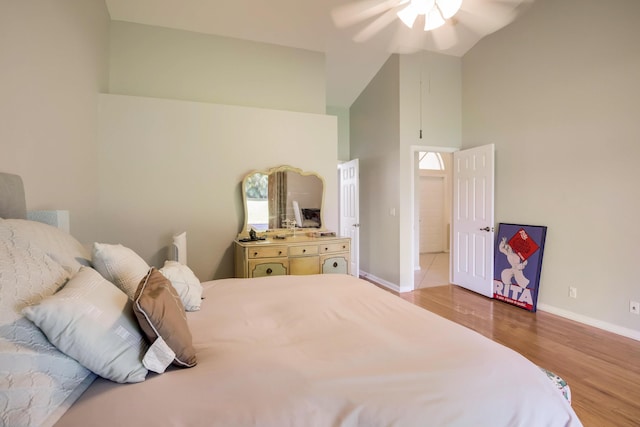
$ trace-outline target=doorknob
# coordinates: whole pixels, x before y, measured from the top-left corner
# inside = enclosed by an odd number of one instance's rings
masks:
[[[491,228],[487,226],[488,227],[480,228],[481,231],[487,231],[485,232],[493,231],[492,228]]]
[[[361,225],[357,223],[352,225],[354,227],[358,227]]]

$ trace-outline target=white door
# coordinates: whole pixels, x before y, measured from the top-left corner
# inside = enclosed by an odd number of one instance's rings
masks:
[[[452,283],[466,288],[489,297],[493,297],[494,231],[494,144],[455,152],[453,156],[453,221],[452,244]]]
[[[425,176],[420,176],[420,253],[428,253],[441,252],[445,249],[443,243],[444,241],[444,177],[440,176]]]
[[[350,270],[352,276],[359,277],[359,272],[359,178],[358,159],[340,164],[339,168],[340,196],[340,236],[351,238],[351,263]]]

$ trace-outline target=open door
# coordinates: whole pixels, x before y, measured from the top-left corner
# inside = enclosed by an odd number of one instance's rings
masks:
[[[453,192],[452,251],[452,283],[489,297],[493,298],[494,236],[494,145],[491,144],[453,153]]]
[[[358,159],[340,164],[339,168],[340,202],[340,236],[351,238],[351,252],[350,256],[351,260],[350,271],[352,276],[359,277],[359,271],[359,176]]]

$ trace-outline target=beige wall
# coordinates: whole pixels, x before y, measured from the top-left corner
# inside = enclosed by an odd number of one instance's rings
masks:
[[[118,21],[113,21],[111,28],[110,93],[172,99],[177,99],[233,105],[240,105],[325,114],[326,101],[325,66],[323,53],[197,33]]]
[[[348,161],[351,159],[350,154],[350,118],[349,116],[350,112],[348,108],[334,107],[327,107],[327,114],[336,116],[338,125],[338,160],[342,162]]]
[[[336,118],[332,116],[206,103],[104,94],[100,98],[99,177],[100,210],[96,240],[108,243],[119,243],[132,248],[151,264],[161,266],[166,258],[166,248],[175,232],[187,231],[189,266],[201,280],[233,276],[232,242],[244,225],[244,210],[241,198],[241,182],[247,173],[284,164],[319,173],[325,181],[324,221],[328,229],[337,230],[337,159]]]
[[[549,229],[543,265],[539,304],[543,309],[640,339],[640,318],[629,313],[629,300],[640,301],[640,287],[634,270],[638,229],[632,219],[640,209],[640,194],[636,188],[640,178],[634,163],[640,156],[640,128],[637,123],[640,88],[640,52],[637,48],[640,32],[635,18],[640,15],[640,2],[620,0],[604,3],[593,0],[537,0],[522,18],[477,44],[462,60],[435,54],[402,55],[399,64],[399,120],[395,107],[398,102],[389,61],[351,107],[351,157],[370,159],[361,166],[361,205],[365,203],[362,225],[362,268],[400,290],[406,290],[412,274],[410,239],[415,211],[411,202],[414,189],[411,176],[413,153],[419,148],[445,147],[447,151],[492,143],[496,146],[496,221],[547,225]],[[420,74],[424,79],[426,66],[435,96],[419,96]],[[376,189],[375,185],[386,180],[398,182],[399,198]],[[400,203],[398,226],[383,216],[392,203]],[[377,236],[385,236],[391,244],[377,251]],[[578,287],[578,299],[568,299],[568,286]],[[417,138],[422,104],[423,140]],[[394,147],[400,152],[398,165],[394,165]],[[397,229],[401,237],[397,240],[391,234]],[[433,116],[433,123],[423,122]],[[399,259],[393,254],[397,247]]]
[[[461,93],[461,67],[462,63],[460,58],[436,53],[423,51],[415,54],[400,56],[401,71],[400,78],[400,90],[401,102],[400,107],[401,127],[400,131],[402,146],[406,149],[411,146],[428,146],[461,147],[462,100]]]
[[[189,264],[202,280],[233,275],[231,243],[243,224],[244,214],[240,196],[240,181],[248,171],[286,164],[322,174],[326,181],[325,218],[327,228],[337,229],[337,118],[325,115],[324,57],[318,53],[126,23],[111,23],[103,0],[63,0],[47,3],[26,0],[0,3],[0,81],[1,87],[0,112],[4,118],[0,131],[0,170],[20,174],[25,181],[28,209],[68,209],[71,214],[71,232],[84,243],[96,241],[125,244],[138,251],[149,263],[161,266],[173,232],[188,231]],[[102,94],[110,90],[148,98]],[[244,107],[216,104],[212,102],[249,105]],[[191,99],[191,101],[168,100],[163,98]]]
[[[351,132],[350,137],[350,144],[351,157],[359,159],[360,185],[360,269],[382,281],[393,283],[399,283],[399,229],[398,218],[399,196],[399,129],[400,125],[399,108],[399,56],[393,54],[352,105],[350,111]],[[392,208],[396,213],[395,217],[390,214]]]
[[[108,39],[109,17],[103,0],[61,0],[53,2],[23,0],[0,2],[0,129],[0,170],[21,175],[25,185],[28,209],[66,209],[70,211],[72,233],[83,240],[91,237],[97,200],[96,146],[97,118],[96,110],[98,93],[108,88]]]
[[[629,314],[629,299],[640,301],[640,283],[637,270],[640,199],[640,170],[637,165],[640,154],[640,106],[640,51],[637,44],[640,39],[640,2],[633,0],[537,0],[518,21],[478,43],[463,59],[463,142],[466,147],[494,142],[496,150],[496,221],[549,226],[543,263],[539,300],[540,307],[640,338],[640,316]],[[568,298],[568,286],[577,287],[578,299]]]
[[[420,148],[445,147],[452,151],[461,145],[461,62],[460,58],[434,53],[424,52],[412,55],[395,55],[391,57],[350,108],[350,142],[351,158],[360,158],[361,269],[372,277],[399,291],[413,290],[415,249],[414,242],[416,215],[414,195],[418,172],[414,165],[415,154]]]
[[[420,258],[416,251],[415,236],[419,231],[415,196],[420,174],[414,163],[415,153],[419,151],[453,151],[461,146],[462,99],[461,94],[461,58],[429,52],[420,52],[412,55],[401,55],[400,60],[400,166],[399,170],[400,178],[399,190],[400,198],[400,262],[399,266],[400,272],[399,290],[408,291],[413,289],[414,283],[415,259]]]
[[[337,229],[337,160],[338,134],[336,117],[326,116],[325,98],[324,55],[316,52],[163,28],[115,21],[111,25],[110,94],[143,96],[147,98],[102,96],[100,153],[101,167],[101,207],[107,212],[123,210],[136,221],[119,230],[120,224],[110,224],[102,235],[112,241],[122,240],[138,250],[150,263],[159,264],[164,260],[164,248],[172,232],[188,230],[190,266],[202,280],[233,276],[231,242],[242,228],[244,213],[240,198],[240,183],[246,173],[256,169],[265,169],[285,164],[318,173],[325,178],[326,188],[324,211],[326,228]],[[144,220],[144,232],[131,233],[131,229]],[[129,183],[126,192],[122,189],[124,181]],[[174,204],[168,204],[172,197],[179,198]]]

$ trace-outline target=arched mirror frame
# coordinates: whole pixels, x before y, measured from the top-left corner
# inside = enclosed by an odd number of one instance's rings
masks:
[[[320,192],[320,208],[319,216],[320,223],[319,227],[306,227],[296,224],[295,231],[317,231],[324,230],[324,208],[325,186],[325,181],[323,177],[316,173],[311,171],[307,171],[287,165],[282,165],[273,168],[262,170],[253,170],[244,176],[241,187],[244,209],[244,223],[243,228],[238,237],[245,238],[249,236],[250,227],[249,224],[249,216],[247,190],[247,183],[252,176],[256,174],[262,174],[270,176],[279,172],[291,172],[296,173],[304,177],[314,177],[318,179],[322,188]],[[266,235],[281,234],[289,230],[285,227],[270,227],[266,230],[257,230],[258,234]]]

